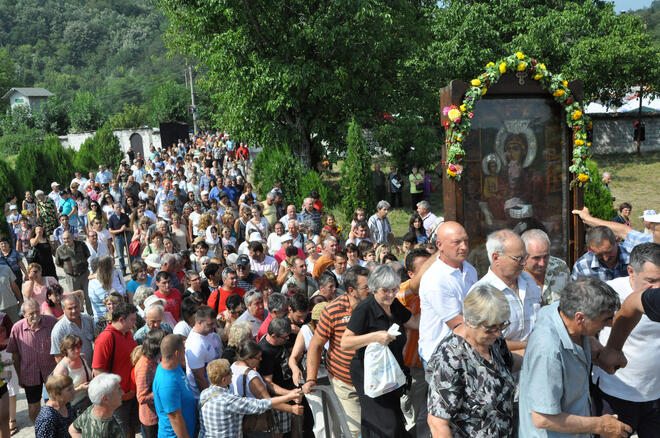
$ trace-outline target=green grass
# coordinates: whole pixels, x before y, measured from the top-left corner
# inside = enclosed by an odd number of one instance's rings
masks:
[[[612,181],[610,187],[612,194],[616,199],[614,203],[616,208],[622,202],[628,202],[632,204],[631,225],[638,230],[644,229],[640,217],[645,209],[653,209],[660,213],[660,151],[652,153],[644,153],[640,156],[633,154],[619,154],[595,156],[594,159],[598,164],[600,172],[609,171],[612,175]]]

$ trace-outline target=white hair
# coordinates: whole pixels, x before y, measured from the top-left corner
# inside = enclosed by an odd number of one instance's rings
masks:
[[[154,303],[145,310],[145,316],[154,310],[159,312],[162,315],[164,315],[164,307],[160,304],[158,304]]]
[[[118,384],[119,386],[121,379],[120,375],[108,373],[103,373],[93,378],[89,384],[88,391],[88,396],[91,402],[95,405],[101,405],[104,397],[109,397],[115,389]]]
[[[543,231],[539,229],[531,229],[524,232],[521,236],[526,248],[528,248],[529,243],[534,240],[539,240],[545,242],[550,247],[550,240],[547,234]]]
[[[486,247],[489,261],[492,265],[493,260],[492,257],[494,253],[502,254],[504,251],[504,245],[506,241],[513,237],[518,237],[514,232],[508,229],[504,229],[493,232],[487,238]]]

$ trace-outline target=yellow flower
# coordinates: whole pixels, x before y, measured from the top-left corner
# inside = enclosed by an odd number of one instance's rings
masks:
[[[499,64],[499,70],[501,74],[503,74],[507,71],[506,70],[507,67],[505,62],[503,62]]]
[[[526,69],[527,65],[527,63],[525,62],[520,62],[517,66],[517,71],[524,71]]]
[[[489,62],[486,66],[486,68],[487,68],[491,67],[495,65],[493,62]]]
[[[565,91],[561,89],[557,89],[553,94],[553,96],[558,97],[563,96],[565,93]]]
[[[546,68],[545,64],[541,63],[540,62],[537,66],[538,69],[545,70]]]
[[[448,167],[447,172],[448,176],[452,177],[456,177],[456,172],[451,171]]]
[[[524,55],[522,52],[519,51],[515,53],[516,57],[520,60],[524,59],[525,56]]]
[[[486,94],[487,90],[487,89],[488,88],[484,87],[481,93],[482,96]]]
[[[578,180],[581,182],[587,182],[589,180],[589,176],[585,174],[580,173],[578,176]]]
[[[592,143],[593,142],[587,142],[587,147],[591,147]]]
[[[568,83],[566,80],[563,80],[562,83],[564,87],[567,87]]]
[[[572,117],[573,120],[577,120],[581,118],[582,116],[582,112],[579,110],[577,110],[573,112]]]
[[[465,112],[467,109],[465,104],[461,104],[459,108],[460,108],[461,112]]]
[[[462,142],[463,138],[461,136],[457,136],[456,139],[456,141],[461,142]]]
[[[477,87],[481,85],[481,81],[478,79],[474,79],[472,80],[471,81],[471,85]]]
[[[453,122],[461,117],[461,113],[458,109],[454,108],[455,109],[451,109],[448,113],[448,118]]]
[[[543,76],[542,74],[537,74],[532,78],[535,80],[539,80],[544,77]]]
[[[577,138],[574,142],[574,143],[576,146],[580,146],[584,145],[584,140],[578,139]]]

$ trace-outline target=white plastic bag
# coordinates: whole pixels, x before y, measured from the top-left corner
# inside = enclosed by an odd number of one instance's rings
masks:
[[[367,345],[364,358],[364,384],[365,394],[371,398],[375,398],[403,386],[406,382],[406,378],[394,356],[388,347],[379,343],[375,342]],[[398,324],[393,324],[388,331],[389,334],[396,336],[400,335]]]

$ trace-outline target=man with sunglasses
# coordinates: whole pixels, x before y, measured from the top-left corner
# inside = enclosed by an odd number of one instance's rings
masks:
[[[528,256],[523,240],[511,230],[503,229],[492,233],[488,236],[486,247],[491,265],[487,274],[478,281],[473,287],[474,288],[480,285],[490,285],[501,291],[508,300],[511,314],[509,319],[510,325],[503,331],[503,335],[507,341],[507,345],[510,350],[523,354],[529,335],[533,328],[536,319],[536,315],[541,306],[542,300],[542,293],[535,281],[524,269]]]
[[[251,265],[250,258],[244,254],[239,256],[236,263],[236,269],[238,285],[241,289],[248,290],[252,288],[255,280],[260,277],[251,271]]]

